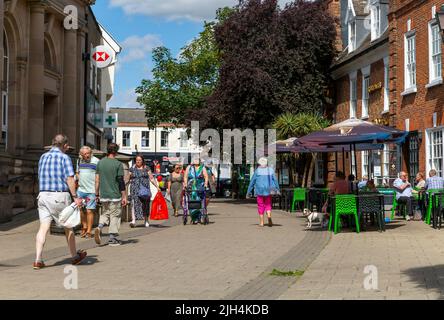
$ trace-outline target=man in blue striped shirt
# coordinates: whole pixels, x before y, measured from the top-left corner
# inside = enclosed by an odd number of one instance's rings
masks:
[[[429,175],[430,177],[426,179],[425,188],[426,190],[437,189],[444,189],[444,179],[441,177],[437,176],[437,172],[435,169],[431,169],[433,170],[430,170]]]
[[[82,199],[77,198],[75,190],[74,172],[72,162],[69,156],[64,153],[69,149],[68,138],[64,135],[58,133],[53,140],[51,150],[40,157],[38,168],[39,183],[38,208],[40,223],[40,227],[36,237],[36,259],[32,267],[37,270],[45,267],[42,257],[43,248],[45,243],[47,234],[53,220],[58,224],[59,215],[64,209],[70,205],[73,199],[78,206],[82,206]],[[74,233],[72,229],[65,229],[65,233],[72,258],[72,264],[79,264],[87,255],[86,251],[77,251],[76,246]]]

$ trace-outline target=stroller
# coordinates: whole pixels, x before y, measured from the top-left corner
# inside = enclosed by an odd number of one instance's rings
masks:
[[[191,186],[184,189],[183,197],[182,202],[183,200],[183,224],[186,225],[188,221],[188,217],[190,217],[190,223],[195,224],[199,222],[204,225],[209,224],[209,221],[206,204],[206,189],[198,190],[192,190]]]

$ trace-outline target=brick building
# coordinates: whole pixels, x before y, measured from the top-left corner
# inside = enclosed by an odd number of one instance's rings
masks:
[[[442,5],[443,1],[421,0],[397,0],[391,1],[392,9],[389,17],[390,29],[390,63],[392,72],[391,79],[391,87],[392,107],[395,111],[394,121],[397,127],[411,132],[409,138],[403,149],[402,166],[412,178],[418,172],[427,172],[434,167],[442,177],[444,165],[443,145],[444,125],[443,113],[444,95],[442,73],[442,40],[438,24],[435,18],[435,13]]]
[[[333,0],[329,2],[330,12],[338,18],[338,37],[335,42],[339,53],[331,69],[333,79],[335,96],[333,106],[333,122],[337,123],[350,118],[355,118],[386,125],[394,125],[393,116],[394,109],[390,108],[390,89],[389,30],[389,2],[384,0]],[[352,173],[358,177],[365,175],[372,175],[378,184],[387,184],[396,177],[396,172],[399,168],[400,164],[398,160],[400,151],[395,145],[385,145],[384,150],[357,152],[356,167],[353,155],[346,155],[345,164],[345,175]],[[329,181],[333,180],[335,168],[335,155],[329,155]],[[342,171],[342,155],[338,154],[338,168]]]

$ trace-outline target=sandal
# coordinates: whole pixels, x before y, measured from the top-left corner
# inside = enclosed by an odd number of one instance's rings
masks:
[[[87,233],[87,229],[84,229],[82,228],[80,236],[81,238],[85,238]]]
[[[87,233],[89,232],[86,233],[84,238],[88,239],[92,239],[93,238],[93,234],[91,233]]]

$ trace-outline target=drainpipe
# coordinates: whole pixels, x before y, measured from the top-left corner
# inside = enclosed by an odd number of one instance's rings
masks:
[[[89,40],[89,34],[87,31],[85,34],[85,52],[83,56],[84,66],[84,134],[84,145],[88,144],[87,143],[87,119],[88,105],[87,107],[88,99],[88,63],[90,59],[89,44],[88,46]],[[85,17],[87,28],[88,30],[88,14],[86,11],[85,16]]]

